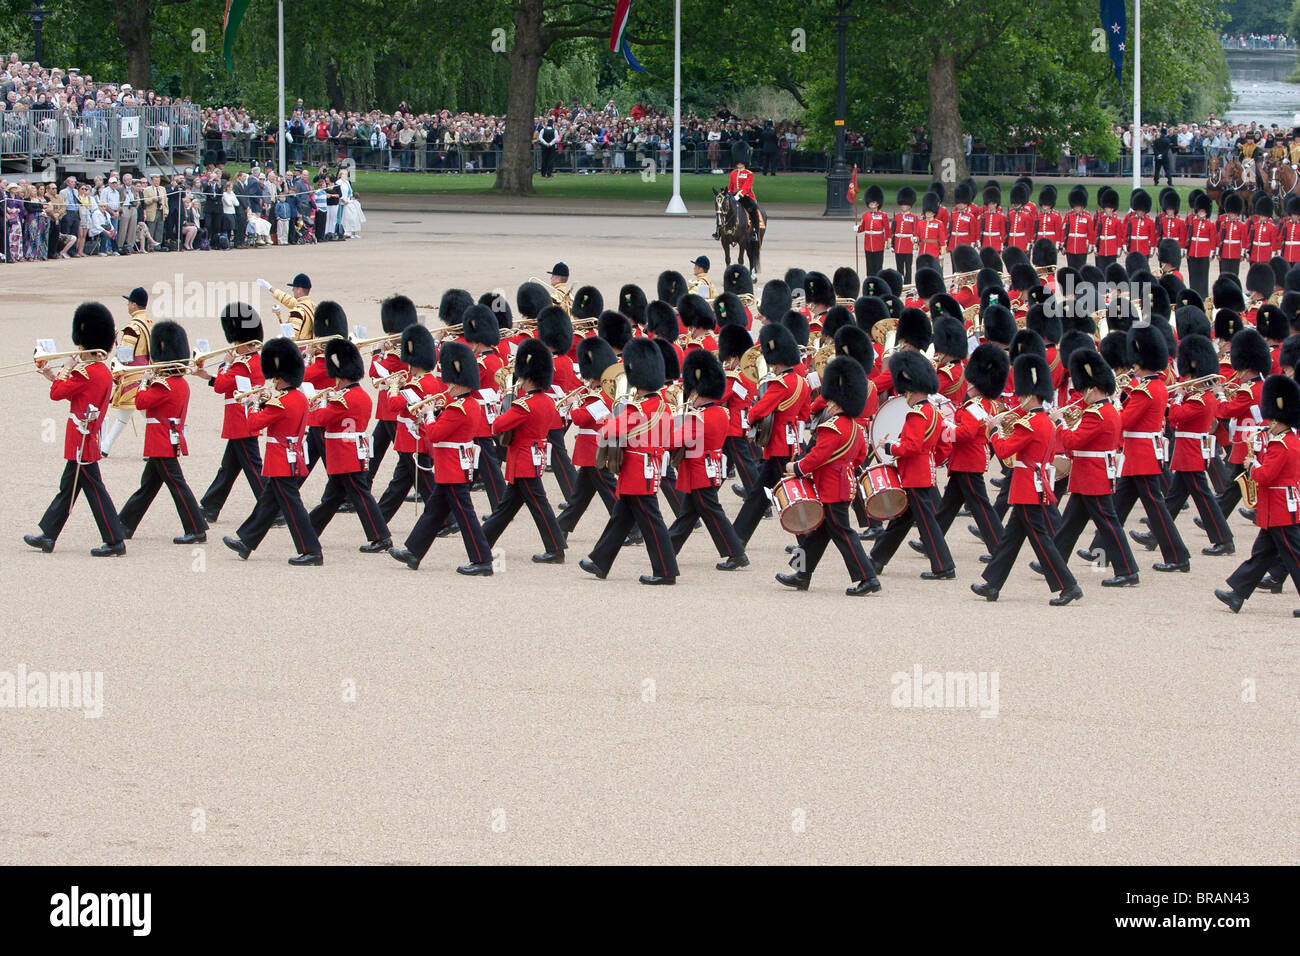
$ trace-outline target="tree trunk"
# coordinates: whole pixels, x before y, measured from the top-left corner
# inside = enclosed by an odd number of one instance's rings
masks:
[[[542,34],[544,0],[515,0],[514,41],[509,55],[510,75],[502,158],[494,187],[496,191],[517,195],[533,194],[533,169],[531,153],[538,77],[545,46]]]
[[[114,0],[114,21],[117,33],[127,50],[129,81],[136,90],[146,90],[151,88],[151,11],[150,0]]]
[[[953,184],[967,177],[968,173],[964,149],[962,123],[959,107],[956,56],[945,49],[933,55],[927,74],[927,84],[929,95],[929,124],[931,139],[931,159],[934,177],[947,184]]]

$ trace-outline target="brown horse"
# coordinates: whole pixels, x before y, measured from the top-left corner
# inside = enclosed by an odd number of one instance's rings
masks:
[[[1259,185],[1273,200],[1275,209],[1283,210],[1287,198],[1295,193],[1300,182],[1300,176],[1286,159],[1285,152],[1278,148],[1271,152],[1266,163],[1259,168]]]
[[[1221,213],[1223,206],[1223,200],[1226,195],[1234,192],[1241,196],[1248,210],[1256,186],[1249,178],[1244,165],[1240,158],[1234,156],[1228,157],[1226,163],[1220,156],[1211,156],[1207,161],[1207,176],[1205,192]]]

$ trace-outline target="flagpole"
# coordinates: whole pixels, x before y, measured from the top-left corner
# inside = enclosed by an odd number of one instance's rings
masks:
[[[675,215],[685,215],[687,210],[680,193],[681,143],[681,0],[675,0],[674,51],[674,104],[673,137],[673,193],[666,210],[666,214]]]
[[[1133,99],[1133,156],[1132,187],[1137,190],[1141,185],[1141,110],[1140,106],[1141,90],[1141,0],[1134,0],[1135,17],[1134,32]]]
[[[278,115],[279,119],[278,148],[278,172],[282,180],[285,175],[286,167],[285,133],[286,129],[285,110],[284,49],[284,21],[283,0],[278,0]]]

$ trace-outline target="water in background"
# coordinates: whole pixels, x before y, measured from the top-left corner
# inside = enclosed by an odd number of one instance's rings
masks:
[[[1296,68],[1296,51],[1228,50],[1226,54],[1234,100],[1224,118],[1235,123],[1253,121],[1265,125],[1275,123],[1284,128],[1300,125],[1300,84],[1285,83],[1285,78]]]

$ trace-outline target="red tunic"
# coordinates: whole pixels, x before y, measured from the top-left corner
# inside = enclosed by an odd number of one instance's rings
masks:
[[[1247,256],[1249,261],[1253,263],[1267,263],[1272,256],[1281,253],[1281,239],[1280,232],[1276,223],[1270,219],[1256,218],[1252,221],[1248,234]]]
[[[1157,226],[1158,234],[1161,239],[1168,238],[1173,239],[1182,248],[1187,248],[1189,231],[1187,222],[1180,216],[1167,213],[1162,213],[1157,219]]]
[[[109,399],[113,390],[112,374],[104,362],[96,362],[80,366],[63,378],[52,381],[50,388],[50,399],[57,401],[69,401],[70,405],[68,422],[65,427],[65,441],[64,456],[66,460],[93,464],[101,459],[99,439],[103,416],[109,406]]]
[[[1253,381],[1236,386],[1217,410],[1218,417],[1229,420],[1229,434],[1232,444],[1229,459],[1229,463],[1240,464],[1245,461],[1248,449],[1258,433],[1263,429],[1260,408],[1262,397],[1263,380],[1256,377]]]
[[[1196,472],[1205,470],[1207,461],[1213,456],[1215,420],[1218,416],[1219,400],[1209,392],[1186,399],[1176,398],[1169,404],[1168,418],[1175,431],[1173,450],[1170,468],[1174,471]]]
[[[611,409],[603,393],[586,400],[572,411],[571,420],[576,430],[572,458],[572,462],[575,467],[594,466],[600,428],[610,415]]]
[[[900,436],[890,443],[889,453],[895,456],[901,484],[905,488],[933,487],[935,482],[935,460],[936,450],[942,436],[942,417],[937,408],[926,399],[922,399],[908,410]]]
[[[1134,214],[1127,222],[1127,240],[1126,244],[1129,251],[1149,256],[1155,248],[1157,240],[1155,221],[1145,214]]]
[[[371,419],[373,405],[369,394],[358,383],[349,386],[342,397],[332,399],[312,414],[310,424],[324,428],[325,464],[327,474],[349,474],[368,470],[370,453],[366,430]]]
[[[547,437],[550,431],[561,426],[562,421],[555,407],[554,399],[545,392],[538,390],[516,398],[510,408],[497,417],[492,426],[493,434],[514,433],[507,450],[505,476],[507,482],[519,478],[533,478],[541,475],[549,461],[549,444]]]
[[[1244,255],[1248,238],[1246,223],[1234,217],[1221,216],[1218,221],[1218,252],[1220,259],[1240,259]]]
[[[307,476],[307,463],[303,439],[307,426],[307,398],[299,391],[293,388],[258,411],[248,414],[248,426],[254,434],[263,430],[267,433],[262,473],[263,477]]]
[[[389,402],[397,423],[393,445],[395,451],[399,453],[414,453],[418,451],[420,430],[418,424],[409,414],[408,405],[426,396],[445,391],[447,386],[430,371],[414,382],[406,384],[396,396],[390,397]]]
[[[1188,229],[1186,245],[1188,258],[1209,258],[1215,250],[1218,240],[1217,230],[1213,222],[1208,219],[1198,217],[1192,221]]]
[[[951,218],[948,245],[949,250],[961,245],[979,245],[980,218],[977,212],[968,207],[960,210],[954,210]]]
[[[630,401],[618,416],[609,418],[601,430],[601,440],[612,442],[621,442],[624,446],[623,460],[617,478],[616,491],[617,495],[654,495],[658,490],[665,448],[671,434],[671,424],[661,397],[656,393]]]
[[[939,385],[939,394],[956,404],[960,403],[964,400],[967,389],[967,384],[964,374],[964,361],[959,361],[940,366],[937,370]]]
[[[922,220],[916,214],[909,212],[905,213],[901,212],[895,214],[892,221],[893,247],[895,253],[901,255],[912,255],[915,251],[915,239],[918,223]]]
[[[1005,247],[1008,228],[1008,218],[1001,210],[986,211],[981,214],[980,225],[980,242],[982,246],[987,246],[999,251]]]
[[[811,404],[807,382],[796,369],[791,369],[769,381],[763,395],[756,400],[749,412],[749,419],[752,424],[770,413],[775,415],[771,438],[763,451],[763,458],[786,457],[798,450],[798,422],[804,419]]]
[[[146,423],[143,455],[147,458],[171,458],[188,454],[185,429],[190,393],[190,386],[183,376],[173,376],[156,380],[141,388],[136,393],[136,408],[145,414]]]
[[[245,406],[234,400],[233,396],[237,393],[261,386],[265,381],[260,368],[260,355],[254,355],[246,359],[223,367],[211,381],[214,391],[226,399],[221,437],[228,440],[255,437],[259,431],[250,427],[247,422],[248,412]]]
[[[1069,492],[1090,495],[1107,495],[1113,492],[1112,480],[1116,473],[1122,429],[1120,412],[1110,401],[1099,401],[1086,408],[1075,428],[1059,427],[1056,435],[1058,446],[1072,457],[1068,488]]]
[[[1037,235],[1050,239],[1058,248],[1065,240],[1066,234],[1064,217],[1054,209],[1040,211],[1037,224]]]
[[[1092,216],[1085,212],[1072,211],[1065,216],[1065,253],[1076,255],[1085,255],[1089,252],[1096,237],[1095,222]]]
[[[405,371],[409,367],[404,363],[400,362],[396,354],[384,353],[372,359],[369,372],[372,382],[385,377],[398,371]],[[375,416],[377,421],[397,421],[397,402],[393,400],[388,388],[384,387],[377,393],[376,402],[376,412]]]
[[[1130,384],[1121,413],[1123,448],[1123,476],[1141,476],[1160,474],[1161,464],[1166,458],[1165,450],[1164,422],[1168,399],[1167,387],[1161,375],[1149,375]]]
[[[808,453],[794,463],[794,473],[801,477],[811,477],[819,499],[824,505],[852,501],[856,491],[855,473],[857,466],[866,456],[866,435],[857,421],[843,413],[820,425],[816,431],[815,443]]]
[[[720,486],[725,476],[722,448],[731,418],[724,404],[709,403],[698,408],[699,415],[686,414],[680,425],[673,425],[669,447],[687,449],[677,472],[677,489],[684,493],[694,490]]]
[[[1013,505],[1031,505],[1050,504],[1055,500],[1045,467],[1050,462],[1056,429],[1050,418],[1039,408],[1030,413],[1028,419],[1017,422],[1008,438],[1003,439],[998,431],[992,432],[991,441],[994,452],[1002,459],[1014,458],[1008,502]]]
[[[863,215],[855,231],[863,234],[864,252],[883,252],[886,248],[892,233],[890,218],[884,213],[880,211],[867,211]]]
[[[937,219],[930,219],[917,221],[917,237],[918,253],[942,257],[948,238],[947,226]]]
[[[732,371],[726,373],[728,388],[724,401],[730,413],[729,437],[739,437],[744,435],[748,428],[748,410],[753,401],[755,390],[754,386],[739,372]]]
[[[1008,224],[1007,245],[1027,251],[1036,238],[1036,232],[1037,218],[1031,206],[1023,205],[1012,210],[1008,217]]]
[[[1294,432],[1286,431],[1279,435],[1268,435],[1263,440],[1263,446],[1256,463],[1247,473],[1259,485],[1256,509],[1256,525],[1262,528],[1296,525],[1300,513],[1300,438]]]
[[[1109,213],[1099,213],[1096,218],[1094,230],[1096,250],[1097,256],[1108,257],[1118,256],[1124,241],[1123,223],[1119,217]]]
[[[1300,263],[1300,219],[1291,218],[1286,220],[1282,223],[1280,235],[1281,245],[1280,253],[1287,262],[1293,264]]]
[[[312,385],[315,389],[322,390],[335,386],[335,379],[329,376],[323,355],[314,360],[304,371],[304,381]]]
[[[994,412],[993,403],[986,399],[972,396],[958,407],[955,417],[951,452],[948,464],[949,473],[958,472],[984,474],[989,462],[989,447],[983,424]]]
[[[482,430],[483,414],[480,404],[471,396],[463,395],[448,403],[434,419],[423,425],[422,434],[424,445],[431,458],[434,471],[434,480],[439,484],[465,484],[471,480],[478,449],[473,442]]]
[[[504,362],[496,351],[491,350],[478,354],[477,359],[479,371],[479,390],[472,398],[479,404],[482,414],[475,418],[481,431],[476,437],[486,437],[491,435],[491,423],[495,419],[501,397],[496,384],[496,373],[504,366]]]
[[[730,172],[728,188],[732,194],[741,194],[755,200],[753,189],[754,174],[749,169],[743,170],[736,169]]]

